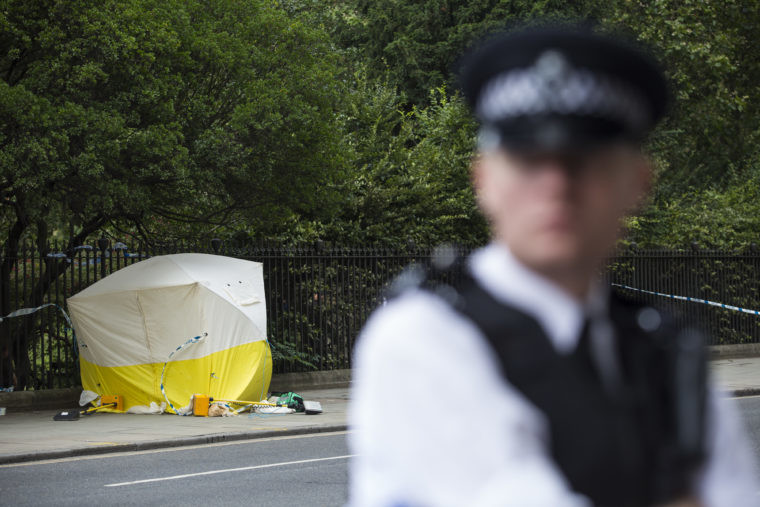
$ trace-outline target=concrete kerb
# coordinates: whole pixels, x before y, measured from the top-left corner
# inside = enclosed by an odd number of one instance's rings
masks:
[[[0,407],[5,407],[9,410],[16,411],[43,410],[50,409],[67,408],[78,406],[80,395],[82,391],[81,387],[76,388],[56,389],[33,391],[26,391],[4,392],[0,393]]]
[[[47,451],[6,456],[0,456],[0,465],[74,457],[130,452],[208,444],[288,436],[333,432],[346,431],[347,425],[338,425],[312,426],[305,427],[253,432],[221,433],[171,439],[111,445],[93,448],[85,447],[75,448],[56,451]]]
[[[760,388],[746,388],[744,389],[740,389],[729,391],[730,395],[734,397],[744,397],[755,396],[760,395]]]
[[[746,343],[744,344],[720,345],[711,346],[708,348],[709,358],[713,360],[722,359],[730,359],[756,357],[760,357],[760,343]]]

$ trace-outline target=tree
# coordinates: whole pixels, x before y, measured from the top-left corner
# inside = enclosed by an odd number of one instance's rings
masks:
[[[354,0],[363,21],[363,36],[359,39],[362,52],[371,64],[375,76],[380,76],[387,69],[393,83],[399,87],[411,104],[423,105],[430,91],[443,85],[453,88],[453,70],[458,58],[471,43],[490,32],[510,24],[527,22],[531,20],[593,18],[598,16],[604,3],[597,0],[586,0],[582,2],[569,2],[564,0],[427,0],[412,2],[394,0]],[[347,32],[356,24],[347,26]]]
[[[469,167],[474,141],[475,124],[462,98],[456,95],[450,99],[444,88],[431,91],[430,105],[405,111],[400,97],[394,87],[357,75],[356,83],[361,83],[348,98],[347,124],[348,140],[355,172],[342,186],[345,199],[338,214],[329,222],[321,225],[323,238],[346,243],[406,244],[410,240],[419,245],[433,245],[445,242],[453,242],[470,245],[483,243],[487,237],[487,229],[483,218],[478,211],[469,182]]]
[[[760,22],[760,6],[757,2],[727,1],[719,4],[694,1],[659,0],[654,2],[619,2],[604,23],[611,29],[623,27],[651,47],[662,62],[672,85],[673,104],[665,120],[652,137],[650,149],[658,160],[660,169],[656,204],[691,188],[707,188],[724,189],[729,185],[746,181],[758,168],[758,142],[760,134],[760,89],[757,85],[760,74],[760,62],[754,42]]]
[[[694,243],[703,248],[730,250],[742,250],[752,243],[758,243],[757,232],[760,228],[760,185],[756,177],[740,184],[736,184],[723,191],[708,188],[702,189],[692,189],[650,208],[646,213],[630,219],[627,223],[629,239],[644,247],[686,247]]]
[[[753,2],[730,1],[719,4],[691,1],[659,0],[655,2],[617,2],[605,22],[608,28],[614,30],[624,29],[648,45],[662,61],[672,86],[673,104],[665,119],[651,137],[648,149],[655,161],[657,179],[651,204],[629,222],[631,239],[642,245],[681,246],[696,241],[703,246],[733,248],[757,240],[753,226],[757,214],[753,199],[756,194],[760,167],[760,89],[757,85],[760,74],[760,62],[754,42],[760,22],[760,4]]]
[[[335,61],[324,33],[289,18],[283,11],[261,0],[110,0],[103,2],[91,0],[1,0],[0,5],[0,222],[5,232],[0,260],[0,306],[4,315],[10,310],[10,276],[22,237],[34,237],[44,257],[50,230],[73,222],[65,250],[71,256],[73,248],[103,226],[120,227],[149,234],[159,218],[189,222],[232,223],[244,216],[253,229],[267,230],[294,213],[318,213],[329,200],[330,183],[341,168],[339,147],[340,133],[334,120],[340,83],[334,79]],[[67,268],[66,259],[50,257],[39,285],[14,304],[34,307],[40,303],[55,277]],[[18,334],[21,330],[3,322],[2,343],[14,342],[19,357],[29,348],[31,337]]]
[[[690,206],[696,201],[684,198],[687,194],[734,195],[732,188],[746,189],[745,181],[756,181],[760,156],[760,89],[756,84],[760,78],[760,66],[754,41],[760,22],[760,3],[735,0],[718,4],[686,0],[583,2],[542,1],[532,2],[485,0],[472,1],[430,0],[411,2],[357,0],[353,3],[358,19],[352,17],[336,32],[344,36],[340,41],[357,44],[367,63],[370,77],[385,81],[399,90],[401,108],[407,112],[425,107],[429,99],[429,90],[454,81],[452,63],[471,41],[495,28],[514,22],[532,22],[536,20],[588,18],[597,20],[597,30],[630,36],[648,45],[662,62],[673,87],[673,104],[664,120],[650,138],[646,148],[655,161],[657,180],[651,205],[643,211],[639,222],[649,224],[637,232],[638,239],[646,230],[660,241],[680,226],[666,221],[677,217],[666,211],[675,205]],[[699,209],[677,215],[687,226],[698,227]],[[730,228],[712,231],[714,235],[734,236]],[[674,246],[681,240],[673,237]]]

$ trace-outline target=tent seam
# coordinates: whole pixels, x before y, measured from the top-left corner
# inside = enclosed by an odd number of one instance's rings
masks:
[[[145,313],[142,306],[139,293],[136,293],[137,304],[140,314],[143,325],[143,328],[147,347],[150,354],[151,359],[154,359],[147,324],[145,317]],[[155,362],[154,360],[150,362]]]

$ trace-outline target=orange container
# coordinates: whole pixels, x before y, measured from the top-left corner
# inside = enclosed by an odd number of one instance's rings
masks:
[[[209,408],[210,400],[209,395],[199,394],[193,394],[193,415],[207,417]]]
[[[114,403],[117,405],[114,407],[116,410],[123,411],[124,409],[123,398],[119,395],[101,395],[101,406],[110,404]]]

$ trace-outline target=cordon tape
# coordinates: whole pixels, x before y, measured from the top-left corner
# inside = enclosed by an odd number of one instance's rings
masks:
[[[207,335],[207,333],[203,333],[203,334],[189,339],[181,345],[171,352],[166,361],[163,365],[160,383],[160,388],[163,395],[167,404],[172,410],[175,414],[182,415],[189,415],[187,414],[180,414],[177,410],[169,400],[165,390],[164,383],[164,377],[167,365],[171,360],[174,355],[185,347],[197,343]]]
[[[632,291],[664,297],[672,299],[685,301],[704,304],[717,307],[724,309],[745,313],[757,316],[760,316],[760,311],[751,309],[747,309],[712,301],[691,297],[668,294],[636,288],[621,284],[611,283],[612,286],[621,288]]]
[[[10,318],[20,317],[33,314],[47,307],[55,307],[61,312],[67,324],[68,328],[72,331],[74,349],[74,353],[78,358],[77,337],[73,325],[68,315],[62,307],[54,303],[47,303],[34,308],[22,308],[14,311],[3,317],[0,317],[0,322]],[[86,347],[83,343],[82,347]]]

